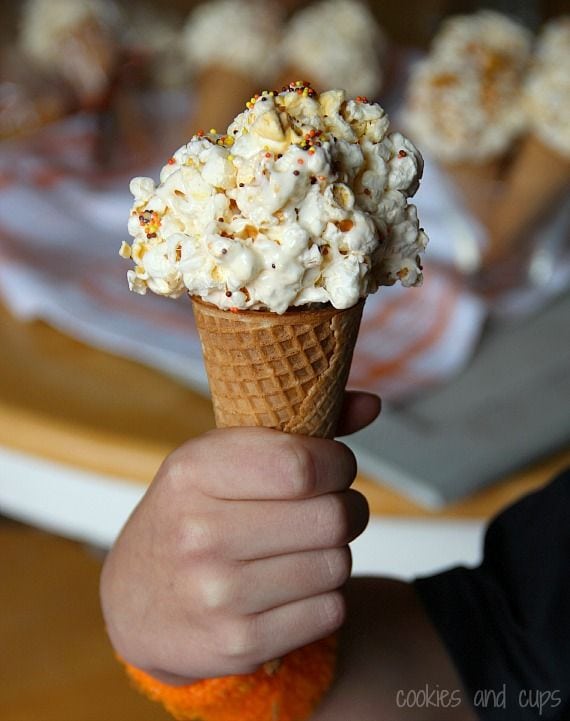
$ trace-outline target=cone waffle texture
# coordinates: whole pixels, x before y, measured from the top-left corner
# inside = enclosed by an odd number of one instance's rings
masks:
[[[289,311],[282,315],[259,311],[227,312],[193,297],[193,309],[201,340],[217,427],[250,426],[264,426],[288,432],[332,438],[335,433],[360,322],[364,301],[347,310],[326,309]]]

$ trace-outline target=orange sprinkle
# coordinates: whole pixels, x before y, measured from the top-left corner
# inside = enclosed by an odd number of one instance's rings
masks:
[[[176,161],[174,157],[170,157],[167,162],[170,165],[172,165],[176,163]]]

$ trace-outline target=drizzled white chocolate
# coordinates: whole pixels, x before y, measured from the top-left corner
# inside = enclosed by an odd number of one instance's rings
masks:
[[[127,273],[131,289],[142,294],[148,289],[173,298],[187,292],[223,308],[266,309],[282,314],[288,307],[316,303],[330,303],[337,308],[348,308],[380,286],[400,281],[409,287],[421,283],[420,255],[428,240],[419,226],[415,207],[407,202],[417,189],[422,170],[422,158],[413,144],[399,133],[387,134],[389,121],[381,107],[362,98],[347,101],[344,91],[334,90],[317,95],[308,85],[297,82],[281,93],[264,92],[252,99],[223,135],[199,133],[175,153],[162,170],[158,187],[150,178],[135,178],[130,185],[135,199],[128,226],[135,243],[123,246],[122,254],[135,260],[135,268]]]

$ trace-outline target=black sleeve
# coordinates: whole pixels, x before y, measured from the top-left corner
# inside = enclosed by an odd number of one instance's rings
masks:
[[[523,721],[559,721],[570,718],[570,468],[546,487],[523,498],[498,516],[486,531],[483,564],[473,569],[458,567],[437,575],[415,580],[415,587],[423,604],[455,663],[477,715],[486,721],[504,720]]]

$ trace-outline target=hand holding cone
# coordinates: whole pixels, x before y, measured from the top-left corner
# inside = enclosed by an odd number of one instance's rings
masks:
[[[162,171],[159,187],[149,178],[135,178],[130,185],[135,199],[129,223],[134,245],[123,244],[121,254],[136,263],[128,273],[130,289],[143,294],[149,289],[174,298],[187,292],[192,298],[218,426],[264,426],[288,432],[334,438],[365,298],[381,284],[419,285],[422,279],[420,254],[427,241],[409,198],[417,189],[423,166],[419,152],[402,134],[388,134],[388,120],[383,110],[363,97],[348,100],[343,90],[333,90],[318,94],[307,82],[291,82],[282,92],[264,91],[254,95],[224,134],[199,132],[172,156]],[[142,684],[150,694],[161,698],[180,718],[213,721],[243,718],[240,710],[197,704],[198,696],[223,686],[226,699],[249,688],[248,703],[257,708],[269,686],[272,691],[254,721],[305,721],[333,678],[334,641],[325,639],[268,664],[252,676],[208,680],[189,687],[172,706],[173,692],[152,681]],[[382,203],[384,193],[389,193],[389,203]]]

